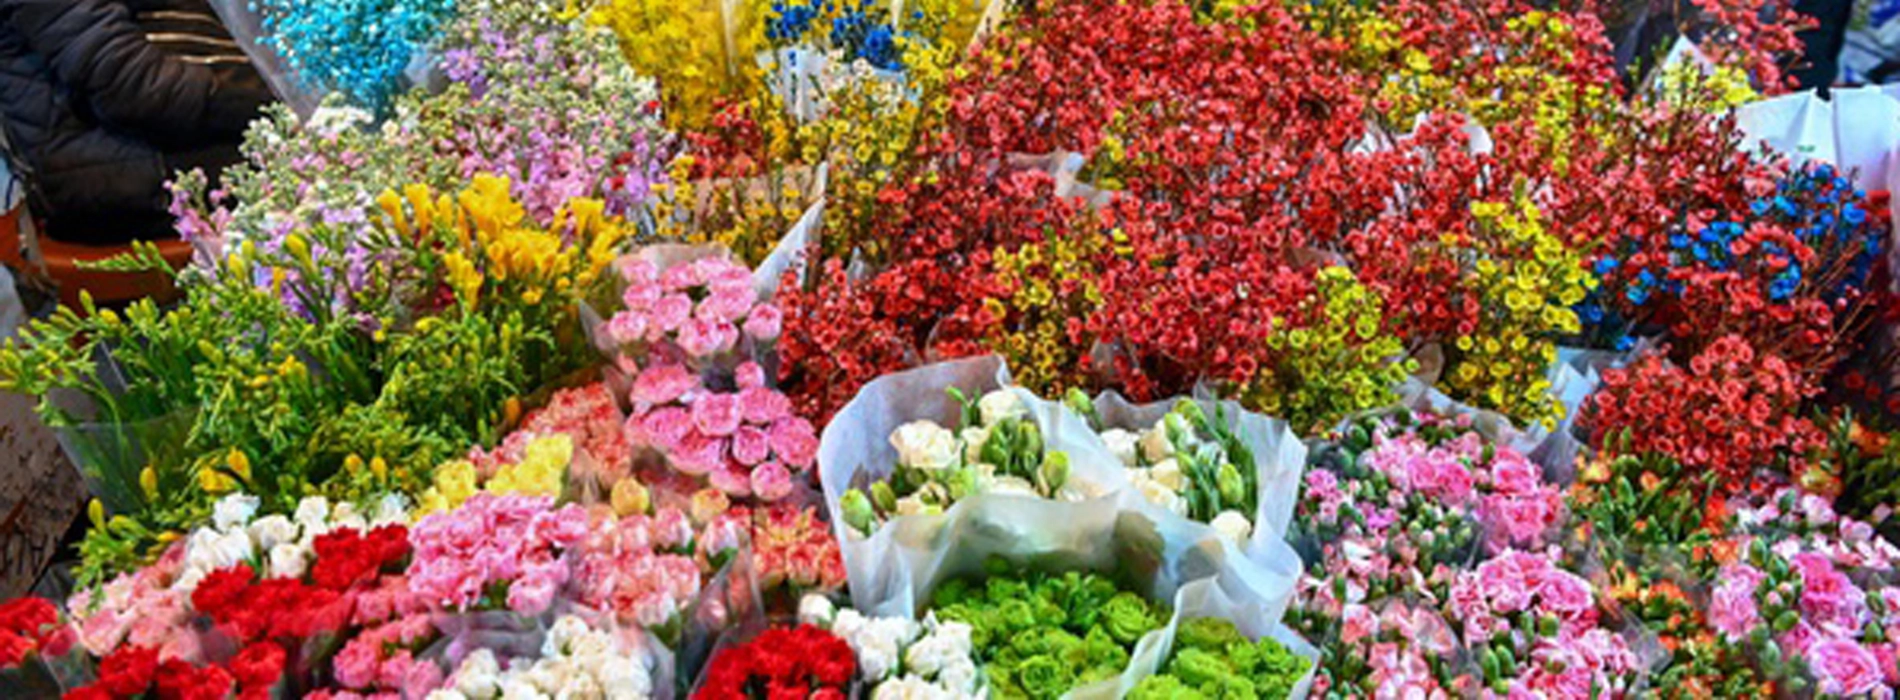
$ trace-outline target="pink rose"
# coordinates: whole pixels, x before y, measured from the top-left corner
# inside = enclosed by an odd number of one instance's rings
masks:
[[[732,444],[732,457],[741,464],[748,466],[756,465],[766,460],[770,455],[770,447],[767,434],[764,430],[751,426],[742,426],[733,433]]]
[[[696,476],[702,476],[714,471],[725,465],[725,451],[727,440],[692,432],[683,438],[671,454],[673,466],[682,473]]]
[[[651,325],[661,332],[678,331],[689,318],[693,307],[692,299],[684,294],[670,294],[662,297],[653,303],[650,314],[652,321]]]
[[[665,450],[672,450],[677,448],[693,428],[693,423],[687,410],[679,407],[667,407],[653,411],[640,420],[640,434],[631,438],[643,438],[649,444]]]
[[[1833,638],[1820,641],[1810,646],[1806,654],[1809,666],[1817,681],[1817,689],[1820,693],[1834,696],[1849,697],[1870,693],[1881,686],[1883,675],[1876,657],[1858,643],[1849,639]]]
[[[751,477],[744,467],[736,464],[725,464],[709,472],[709,480],[712,486],[734,498],[740,498],[751,495]]]
[[[556,590],[556,585],[552,579],[536,577],[519,580],[509,585],[507,597],[508,607],[515,612],[524,615],[534,616],[546,611],[551,606]]]
[[[657,273],[652,263],[646,260],[628,256],[617,260],[615,264],[620,276],[628,283],[629,287],[652,286],[657,280]]]
[[[660,276],[660,284],[669,290],[676,291],[699,286],[705,283],[707,270],[705,263],[708,259],[701,259],[689,263],[677,264],[665,270]]]
[[[735,380],[738,388],[742,390],[765,387],[765,377],[763,369],[756,363],[749,360],[740,364],[735,370]],[[762,423],[769,423],[769,421],[754,421]]]
[[[681,365],[667,364],[649,368],[643,371],[635,378],[631,393],[631,398],[637,409],[669,403],[679,400],[700,386],[700,379]]]
[[[777,501],[789,495],[793,489],[792,474],[779,462],[765,462],[750,473],[751,489],[760,499],[767,501]]]
[[[792,469],[802,470],[810,466],[815,459],[818,445],[818,440],[813,426],[805,419],[793,416],[781,419],[772,425],[769,432],[769,441],[773,451],[782,462]]]
[[[738,429],[741,423],[740,400],[736,394],[708,393],[699,397],[692,405],[692,415],[694,423],[700,432],[707,435],[723,437],[731,434]]]
[[[791,414],[790,400],[778,391],[760,386],[744,389],[739,394],[740,408],[742,416],[747,423],[763,426],[775,423]]]
[[[758,305],[747,315],[743,328],[746,335],[756,340],[763,341],[769,341],[778,337],[782,331],[783,316],[781,311],[774,305],[768,303]]]

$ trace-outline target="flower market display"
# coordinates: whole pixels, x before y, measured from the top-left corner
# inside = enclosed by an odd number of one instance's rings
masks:
[[[170,202],[192,260],[176,269],[150,244],[93,266],[174,280],[178,301],[62,307],[0,345],[0,389],[32,396],[92,494],[71,548],[33,594],[0,601],[0,697],[489,700],[500,698],[1239,699],[1894,698],[1900,674],[1900,367],[1891,196],[1868,174],[1751,143],[1735,109],[1787,91],[1804,20],[1777,3],[1692,0],[1698,58],[1623,74],[1606,33],[1628,3],[1093,0],[731,0],[273,0],[237,7],[310,105],[289,98],[252,125],[238,167],[176,174]]]

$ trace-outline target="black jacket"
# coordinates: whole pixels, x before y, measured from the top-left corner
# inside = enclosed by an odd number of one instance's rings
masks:
[[[162,186],[174,170],[234,163],[243,130],[271,93],[204,0],[0,0],[0,120],[15,161],[26,169],[36,213],[46,219],[48,236],[95,243],[163,235],[168,195]]]

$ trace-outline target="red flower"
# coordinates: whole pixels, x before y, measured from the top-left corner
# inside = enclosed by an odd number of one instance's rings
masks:
[[[125,646],[102,658],[98,667],[98,685],[115,696],[132,696],[146,691],[151,685],[158,667],[158,652],[153,647]]]
[[[246,647],[228,663],[232,674],[243,689],[248,690],[260,688],[267,689],[274,685],[282,678],[287,656],[285,649],[279,644],[272,642],[259,642]]]
[[[725,700],[731,698],[756,698],[760,700],[775,700],[779,698],[844,698],[842,692],[857,671],[855,656],[848,644],[828,631],[812,626],[802,625],[792,629],[776,628],[767,630],[749,642],[727,649],[713,659],[708,669],[706,681],[694,695],[696,699]]]
[[[234,567],[214,571],[206,575],[192,594],[191,603],[196,610],[215,619],[222,617],[241,599],[255,579],[255,571],[248,564],[240,564]]]
[[[7,668],[21,663],[27,655],[36,649],[37,645],[27,637],[8,630],[0,629],[0,669]]]
[[[114,696],[109,692],[98,685],[90,685],[81,687],[67,692],[62,695],[62,700],[113,700]]]
[[[174,659],[161,665],[157,672],[157,695],[159,700],[224,700],[232,691],[233,679],[223,668],[216,666],[197,668],[186,662]]]
[[[399,525],[385,525],[365,534],[355,529],[341,528],[316,537],[312,545],[317,558],[311,572],[311,579],[317,586],[332,590],[344,590],[357,583],[373,579],[382,568],[407,556],[409,551],[406,527]]]

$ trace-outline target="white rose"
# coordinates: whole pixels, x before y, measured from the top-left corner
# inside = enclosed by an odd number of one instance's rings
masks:
[[[220,533],[208,541],[210,552],[210,561],[215,562],[215,566],[209,567],[213,570],[231,567],[250,559],[254,552],[250,536],[242,530],[233,530],[228,532]]]
[[[1237,545],[1244,543],[1252,532],[1252,525],[1247,517],[1236,511],[1228,510],[1221,513],[1208,525],[1224,538]]]
[[[308,550],[294,543],[280,543],[269,550],[269,578],[301,578],[307,570],[307,555]]]
[[[957,657],[952,646],[951,640],[930,634],[904,650],[904,659],[907,669],[927,677],[936,674]]]
[[[330,525],[334,528],[346,528],[358,530],[368,530],[367,520],[357,510],[354,504],[349,502],[343,502],[335,505],[330,515]]]
[[[467,655],[450,683],[458,693],[472,700],[492,700],[500,688],[499,665],[491,650],[480,648]]]
[[[239,493],[233,493],[222,498],[214,504],[213,524],[219,531],[242,527],[252,519],[259,507],[260,501],[257,497]]]
[[[280,544],[296,541],[298,535],[297,526],[288,518],[282,515],[271,515],[253,521],[247,529],[257,550],[269,550]]]
[[[545,657],[551,657],[563,655],[571,642],[581,636],[587,633],[588,628],[585,622],[575,615],[564,615],[559,618],[549,630],[544,640],[541,653]]]
[[[1158,463],[1174,454],[1174,446],[1168,438],[1163,424],[1158,424],[1141,435],[1139,445],[1143,459],[1150,463]]]
[[[950,696],[946,695],[940,688],[918,676],[908,675],[901,678],[896,678],[878,685],[872,695],[872,700],[948,700]]]
[[[983,427],[967,427],[960,432],[959,437],[963,443],[963,457],[966,464],[975,464],[982,461],[981,452],[989,437],[990,429]]]
[[[330,509],[327,499],[321,496],[310,496],[301,500],[294,514],[293,518],[308,534],[313,531],[320,532],[327,531],[327,523]]]
[[[1185,511],[1186,501],[1175,491],[1150,478],[1142,478],[1133,482],[1148,502],[1170,512],[1178,513]]]
[[[814,594],[808,594],[800,600],[797,614],[797,618],[801,624],[813,625],[828,628],[836,611],[835,607],[826,596]]]
[[[506,700],[545,700],[548,696],[537,688],[524,677],[513,677],[504,681],[501,686],[501,699]]]
[[[1177,461],[1171,457],[1158,461],[1150,470],[1149,475],[1153,480],[1170,489],[1177,492],[1183,491],[1186,486],[1186,478]]]
[[[468,696],[458,691],[451,689],[438,689],[432,691],[426,696],[426,700],[471,700]]]
[[[1028,410],[1016,393],[1008,389],[1001,389],[991,392],[980,398],[977,405],[982,425],[993,426],[1006,419],[1028,415]]]
[[[568,656],[578,659],[589,659],[613,655],[613,642],[605,633],[590,631],[571,640],[568,645]]]
[[[1102,433],[1101,437],[1111,452],[1127,467],[1133,467],[1139,465],[1139,447],[1140,439],[1136,434],[1120,429],[1111,429]]]
[[[867,681],[875,681],[884,678],[897,668],[900,651],[892,639],[878,636],[867,636],[854,645],[860,668],[860,676]]]
[[[899,462],[906,466],[929,471],[939,471],[956,465],[959,452],[955,434],[929,420],[911,422],[900,427],[890,436],[890,442],[899,454]]]
[[[855,609],[838,609],[832,621],[831,631],[840,638],[849,640],[855,636],[868,624],[868,620]]]

